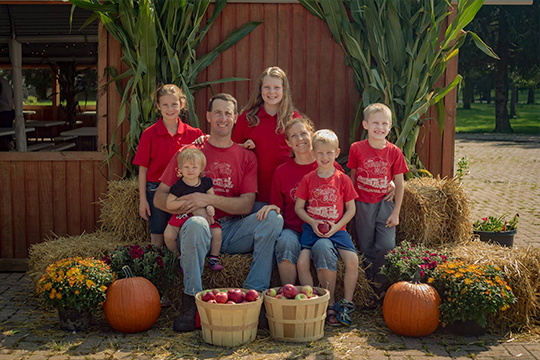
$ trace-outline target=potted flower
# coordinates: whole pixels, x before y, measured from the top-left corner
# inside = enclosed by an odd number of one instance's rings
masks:
[[[135,277],[139,276],[147,279],[154,284],[162,297],[165,292],[173,283],[178,274],[179,270],[178,260],[176,256],[165,248],[160,247],[149,244],[145,246],[131,245],[119,246],[107,256],[103,258],[104,262],[110,265],[112,270],[115,272],[118,278],[125,278],[123,267],[127,265],[131,270]]]
[[[386,263],[381,269],[381,273],[385,275],[391,284],[401,281],[411,281],[414,277],[416,272],[419,267],[421,268],[419,282],[427,282],[427,279],[438,265],[447,262],[448,255],[421,245],[415,245],[405,241],[385,255]]]
[[[92,316],[98,306],[105,301],[107,288],[114,280],[114,275],[109,266],[102,261],[91,258],[76,257],[60,260],[48,266],[45,273],[38,282],[37,290],[46,304],[57,309],[59,315],[61,328],[68,331],[84,330],[89,327]]]
[[[487,314],[508,309],[516,300],[512,290],[504,280],[504,274],[500,268],[491,264],[472,264],[458,260],[453,260],[437,266],[428,282],[436,288],[443,302],[439,307],[442,326],[450,326],[453,332],[463,335],[477,335],[483,333],[487,324]]]
[[[519,214],[517,214],[509,221],[505,220],[507,214],[503,214],[502,216],[498,217],[489,216],[476,221],[473,224],[473,233],[479,235],[481,241],[489,242],[490,240],[501,245],[510,247],[513,245],[514,237],[517,231],[517,225],[519,221]]]

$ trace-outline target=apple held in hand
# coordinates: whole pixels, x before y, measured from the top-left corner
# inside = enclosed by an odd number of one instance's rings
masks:
[[[259,298],[259,294],[256,290],[252,289],[248,291],[247,291],[245,295],[245,300],[249,302],[251,302],[255,301]]]
[[[217,303],[224,304],[228,301],[228,297],[227,293],[223,292],[220,292],[215,295],[215,299]]]
[[[312,296],[314,292],[313,291],[313,287],[309,285],[305,285],[301,288],[300,292],[306,295],[308,298]]]
[[[298,290],[295,285],[289,284],[287,284],[283,286],[282,294],[287,298],[290,299],[296,298],[294,297],[298,294]]]
[[[329,232],[331,228],[330,223],[329,225],[328,221],[324,220],[324,222],[318,224],[318,230],[323,234],[325,234]]]
[[[244,295],[242,291],[243,290],[236,288],[238,289],[229,289],[227,294],[228,296],[228,300],[232,301],[236,303],[241,303],[244,299]]]

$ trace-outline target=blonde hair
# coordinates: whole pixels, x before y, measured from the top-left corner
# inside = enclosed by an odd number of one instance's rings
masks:
[[[386,105],[381,103],[373,103],[366,107],[363,112],[364,117],[364,121],[368,121],[369,117],[373,114],[380,112],[384,112],[382,113],[387,116],[389,121],[392,122],[392,112],[390,108]]]
[[[315,142],[320,142],[324,144],[329,144],[334,145],[337,150],[339,147],[339,140],[337,136],[332,130],[326,129],[321,129],[323,130],[318,130],[314,135],[312,141],[312,146],[315,147]]]
[[[206,158],[203,152],[196,148],[186,148],[180,152],[177,158],[177,166],[178,164],[177,173],[177,177],[182,177],[181,169],[185,163],[191,162],[193,164],[199,163],[201,167],[201,172],[199,176],[202,178],[204,175],[204,170],[206,166]]]
[[[261,122],[257,115],[264,102],[261,95],[261,88],[264,77],[269,76],[281,80],[283,89],[283,97],[279,105],[277,122],[276,133],[283,132],[288,121],[292,118],[293,112],[293,102],[289,82],[286,74],[280,67],[274,66],[264,70],[259,77],[257,83],[257,87],[251,94],[247,104],[241,111],[242,113],[246,112],[246,117],[248,126],[252,127],[256,126]]]
[[[177,85],[171,84],[164,84],[166,85],[162,85],[156,90],[155,95],[156,103],[159,103],[159,101],[162,96],[169,95],[173,95],[177,97],[181,102],[182,108],[182,110],[187,110],[187,98],[185,94]]]

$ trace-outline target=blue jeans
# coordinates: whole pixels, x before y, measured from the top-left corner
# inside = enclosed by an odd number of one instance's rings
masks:
[[[278,265],[285,260],[287,260],[296,265],[299,254],[301,250],[300,241],[301,234],[291,229],[283,229],[277,240],[275,251],[276,261]],[[315,243],[311,249],[311,257],[317,271],[321,269],[325,269],[333,271],[337,271],[338,253],[330,239],[322,238]]]
[[[259,221],[255,214],[222,222],[222,231],[223,237],[221,253],[238,254],[253,252],[253,258],[248,275],[243,284],[244,288],[264,291],[269,287],[273,264],[273,257],[276,240],[282,229],[283,223],[283,217],[272,210],[264,221]],[[178,240],[181,256],[180,261],[184,275],[184,292],[188,295],[193,295],[203,290],[201,277],[206,256],[210,249],[211,236],[208,222],[203,217],[193,216],[187,220],[180,230]]]
[[[149,226],[151,234],[163,234],[168,222],[172,215],[164,211],[155,207],[153,201],[155,193],[160,183],[158,182],[147,182],[146,187],[147,202],[149,203],[151,215],[149,217]]]

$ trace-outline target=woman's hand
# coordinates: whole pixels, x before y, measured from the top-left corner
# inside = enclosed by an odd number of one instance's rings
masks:
[[[278,206],[274,205],[265,205],[257,212],[256,216],[259,221],[261,221],[267,217],[268,213],[272,210],[276,211],[279,215],[281,211],[281,210]]]
[[[145,201],[140,201],[139,212],[140,216],[145,220],[148,220],[148,216],[152,215],[151,214],[150,207],[148,201],[144,200]]]
[[[245,143],[240,146],[244,147],[246,149],[250,150],[255,148],[255,144],[251,139],[247,139]]]
[[[194,140],[192,144],[199,145],[201,145],[205,143],[210,137],[210,135],[201,135],[200,137],[195,140]]]

